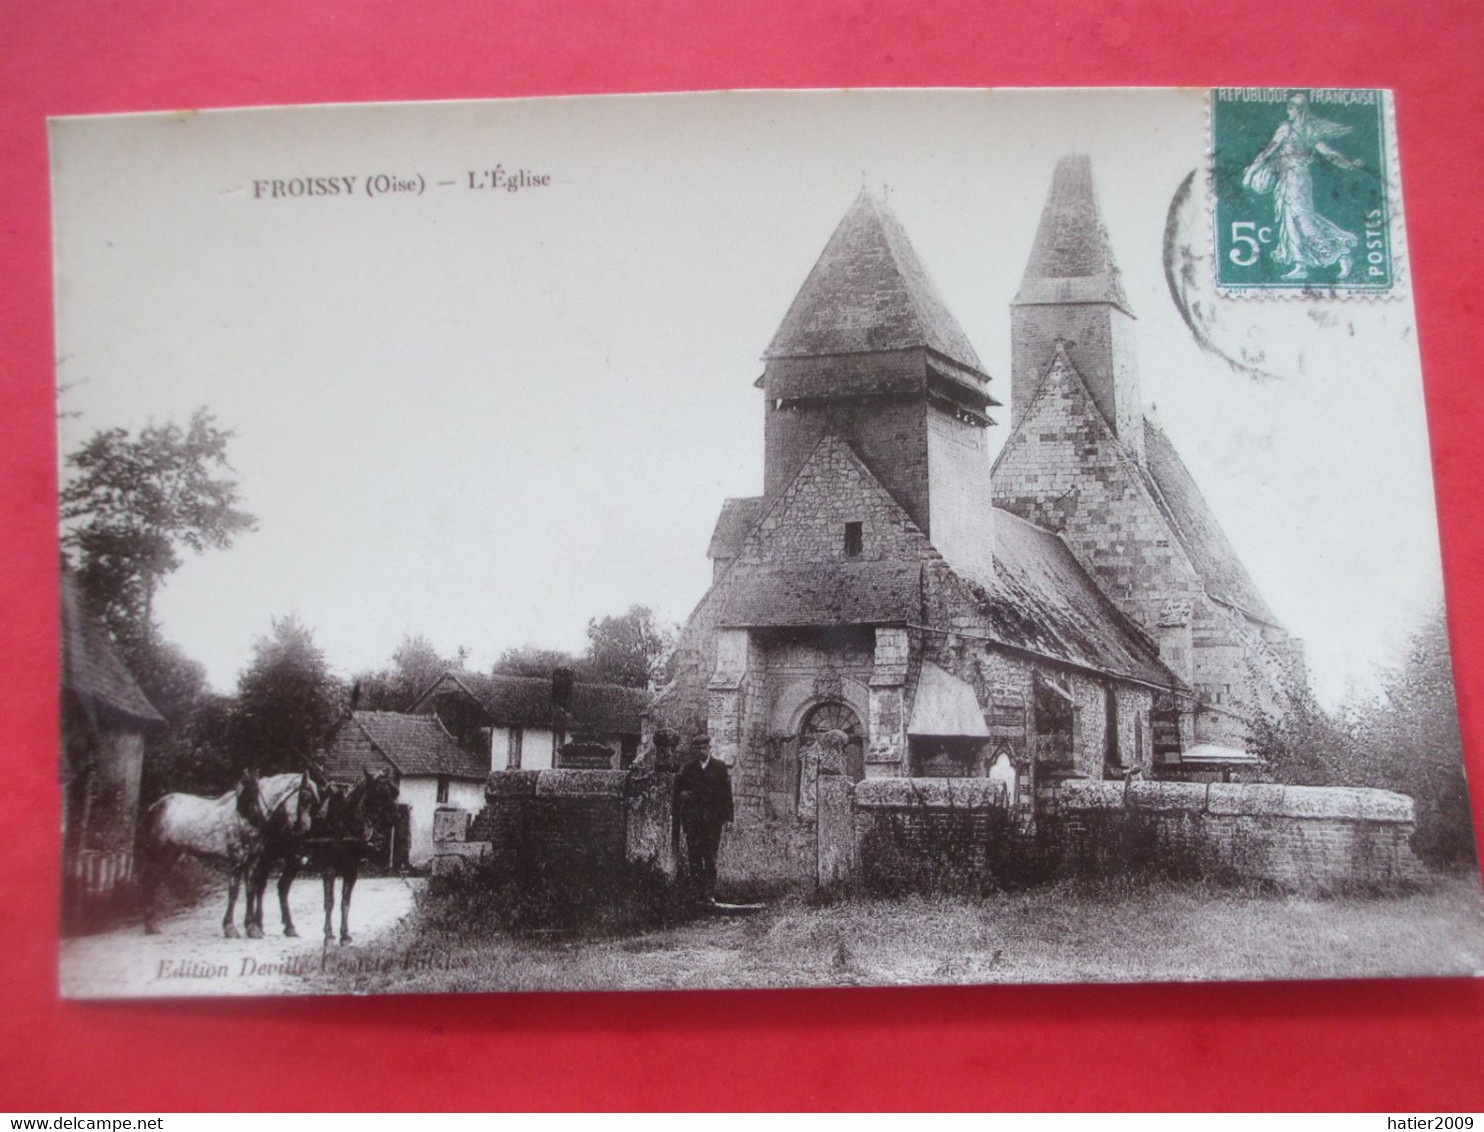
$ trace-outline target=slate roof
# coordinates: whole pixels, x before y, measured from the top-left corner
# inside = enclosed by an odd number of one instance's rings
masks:
[[[552,683],[549,678],[459,673],[449,675],[479,702],[496,726],[550,728],[554,721],[554,707],[551,694]],[[571,705],[566,722],[569,731],[583,725],[601,734],[618,735],[639,735],[642,729],[642,717],[649,704],[649,693],[643,689],[594,682],[576,682],[573,687]]]
[[[764,358],[815,356],[924,347],[935,351],[983,376],[983,366],[959,324],[946,307],[891,209],[863,189],[835,230],[792,303]]]
[[[719,624],[730,627],[784,627],[865,624],[899,624],[922,619],[921,563],[913,561],[838,561],[801,564],[769,564],[737,563],[730,570],[731,583]]]
[[[909,735],[926,736],[947,736],[988,738],[990,734],[973,687],[930,661],[923,661],[913,702],[913,709],[907,730]]]
[[[993,520],[995,548],[992,569],[972,571],[945,560],[942,564],[965,585],[965,599],[979,604],[990,623],[990,633],[999,643],[1054,661],[1163,688],[1182,686],[1160,660],[1155,645],[1103,594],[1061,538],[983,500]],[[732,563],[718,624],[730,628],[884,625],[924,622],[924,563],[939,561],[939,554],[925,550],[922,559],[861,560],[835,559],[805,563],[765,563],[743,560]],[[868,466],[856,459],[860,476],[890,499]],[[855,457],[847,442],[827,433],[815,449],[837,442]],[[766,555],[768,536],[763,533],[758,551]]]
[[[1020,288],[1013,305],[1032,305],[1077,302],[1109,302],[1132,315],[1098,205],[1088,156],[1074,153],[1059,159]]]
[[[994,637],[1003,643],[1048,658],[1168,689],[1180,683],[1159,659],[1156,649],[1098,588],[1060,537],[1007,511],[995,509],[996,556],[994,582],[986,605]]]
[[[1161,429],[1145,419],[1145,465],[1155,501],[1172,528],[1212,597],[1235,606],[1259,621],[1278,627],[1279,622],[1258,591],[1176,450]]]
[[[354,736],[345,736],[346,729],[355,728],[368,740],[372,748],[394,766],[404,776],[442,776],[483,780],[490,772],[488,758],[458,744],[433,715],[410,715],[394,712],[357,711],[345,722],[325,758],[327,773],[333,778],[360,775],[364,762],[354,756],[358,745]]]
[[[748,533],[760,515],[764,501],[763,497],[729,498],[724,501],[707,552],[708,558],[717,559],[736,558]]]
[[[61,580],[61,687],[76,696],[86,713],[97,723],[124,721],[145,730],[161,727],[166,722],[139,688],[132,675],[115,652],[107,629],[83,609],[76,581],[65,571]]]

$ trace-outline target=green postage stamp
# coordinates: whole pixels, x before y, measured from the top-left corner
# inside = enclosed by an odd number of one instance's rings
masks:
[[[1390,174],[1387,139],[1387,91],[1369,89],[1230,87],[1213,90],[1211,110],[1211,154],[1217,284],[1230,292],[1390,292],[1396,281],[1391,223]]]

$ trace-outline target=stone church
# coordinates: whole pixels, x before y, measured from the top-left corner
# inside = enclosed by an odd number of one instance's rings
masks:
[[[1146,777],[1244,781],[1262,776],[1250,731],[1261,715],[1282,715],[1302,666],[1297,647],[1262,599],[1168,438],[1148,420],[1140,397],[1135,323],[1101,218],[1087,157],[1069,156],[1059,162],[1013,311],[1009,398],[1000,393],[886,203],[863,190],[832,234],[764,354],[764,494],[725,502],[709,546],[714,580],[679,635],[671,677],[652,710],[651,724],[698,738],[732,766],[738,834],[787,828],[809,817],[810,782],[825,749],[850,777],[987,778],[1019,819],[1028,823],[1065,780]],[[1009,434],[993,464],[989,453],[1003,398],[1009,400]]]

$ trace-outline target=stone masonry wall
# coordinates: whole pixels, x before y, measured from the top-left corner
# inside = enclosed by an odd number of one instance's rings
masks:
[[[845,522],[863,523],[861,560],[912,559],[941,564],[941,558],[900,505],[870,479],[860,461],[843,441],[832,440],[814,450],[808,467],[798,476],[781,499],[769,502],[770,511],[741,551],[737,562],[804,563],[844,559],[843,532]],[[713,706],[710,686],[718,664],[719,621],[731,588],[731,569],[719,576],[685,624],[675,644],[670,681],[658,695],[649,715],[652,727],[668,727],[688,736],[704,731]],[[748,734],[754,720],[739,715],[736,740]]]
[[[858,450],[893,497],[919,524],[928,522],[928,448],[925,425],[926,405],[920,393],[815,403],[777,408],[770,401],[765,424],[765,493],[770,499],[786,487],[824,434],[830,431],[847,438]]]
[[[705,731],[708,711],[708,684],[716,663],[717,625],[731,587],[729,575],[724,573],[704,595],[679,633],[672,654],[667,682],[657,693],[647,721],[651,731],[666,728],[676,731],[684,738]]]
[[[496,866],[521,871],[535,869],[557,871],[569,868],[600,874],[632,861],[647,862],[673,875],[674,863],[669,840],[670,799],[673,781],[669,775],[634,772],[541,770],[493,772],[486,786],[486,806],[468,827],[468,841],[489,843],[489,855]]]
[[[927,413],[927,448],[931,467],[929,533],[934,546],[965,575],[987,583],[992,579],[994,552],[994,512],[989,504],[992,494],[986,430],[957,419],[941,408],[930,407]]]
[[[767,512],[741,551],[741,561],[781,563],[814,563],[845,559],[843,531],[845,522],[862,522],[862,545],[858,561],[937,558],[927,538],[890,494],[874,483],[859,457],[839,438],[828,438],[815,449],[806,465]]]
[[[894,778],[869,780],[855,784],[853,802],[855,846],[848,857],[855,871],[854,882],[866,890],[890,895],[981,888],[1001,880],[1003,867],[1015,856],[1015,836],[1010,817],[1011,800],[1001,786],[987,779]]]
[[[1014,800],[995,780],[898,777],[821,782],[819,822],[769,822],[748,828],[728,826],[719,858],[721,880],[736,892],[774,883],[894,892],[979,889],[1067,876],[1121,876],[1142,871],[1226,881],[1258,881],[1290,891],[1320,893],[1389,890],[1422,881],[1426,872],[1409,847],[1415,819],[1410,797],[1363,788],[1070,780],[1059,785],[1053,803],[1031,828],[1014,819]],[[486,807],[468,829],[470,843],[488,843],[492,864],[529,876],[576,868],[591,881],[639,861],[676,876],[670,837],[671,776],[644,772],[518,771],[491,774]]]
[[[1072,780],[1060,785],[1054,807],[1028,832],[1009,820],[1006,797],[986,780],[900,778],[862,781],[854,789],[856,881],[869,889],[896,891],[1018,883],[1062,876],[1120,876],[1142,870],[1218,880],[1266,882],[1288,891],[1319,893],[1389,890],[1419,882],[1426,873],[1409,846],[1414,824],[1412,799],[1390,792],[1363,788]]]
[[[1132,319],[1108,303],[1016,306],[1012,311],[1011,428],[1017,427],[1052,364],[1059,340],[1063,344],[1106,420],[1134,451],[1141,449],[1143,437],[1143,408],[1139,388]]]
[[[1108,596],[1129,614],[1147,622],[1144,602],[1193,601],[1203,593],[1200,580],[1132,462],[1127,457],[1075,371],[1060,357],[994,466],[994,504],[1061,535]]]
[[[1421,880],[1424,869],[1409,847],[1415,819],[1410,797],[1375,789],[1252,784],[1072,781],[1061,786],[1053,814],[1044,819],[1043,849],[1057,871],[1083,875],[1125,871],[1131,867],[1151,867],[1178,874],[1266,882],[1291,891],[1336,892],[1392,888]]]
[[[947,557],[969,570],[981,563],[985,575],[992,558],[992,512],[983,504],[989,495],[989,465],[986,429],[955,418],[949,411],[930,405],[924,394],[924,359],[920,351],[828,359],[831,399],[784,400],[781,405],[774,388],[789,392],[790,380],[771,374],[765,420],[765,493],[769,500],[788,487],[824,435],[834,433],[850,444],[888,494]],[[855,373],[852,366],[867,366],[869,372]],[[893,392],[869,392],[873,389],[890,388]]]
[[[993,469],[995,504],[1061,535],[1104,592],[1157,641],[1164,662],[1212,703],[1249,718],[1259,712],[1280,710],[1275,694],[1284,684],[1279,657],[1243,615],[1210,599],[1201,580],[1133,460],[1105,422],[1080,377],[1063,356],[1058,356],[1016,433],[1010,438]],[[1244,740],[1239,736],[1222,738],[1240,747]]]

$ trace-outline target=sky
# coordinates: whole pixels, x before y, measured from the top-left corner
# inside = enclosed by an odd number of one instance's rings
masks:
[[[156,598],[162,627],[226,692],[276,615],[298,614],[341,675],[384,664],[405,633],[423,634],[448,654],[463,646],[477,668],[526,641],[580,651],[588,619],[647,603],[668,621],[682,622],[710,582],[705,550],[723,498],[760,494],[762,475],[761,355],[830,234],[863,185],[885,197],[1009,406],[1009,315],[1057,157],[1087,152],[1137,325],[1141,395],[1176,445],[1268,603],[1306,647],[1316,690],[1328,704],[1370,684],[1442,593],[1437,533],[1411,300],[1304,301],[1199,295],[1213,315],[1215,352],[1200,348],[1182,322],[1164,279],[1164,234],[1177,187],[1206,161],[1206,106],[1202,91],[844,92],[653,96],[202,112],[56,120],[52,127],[62,454],[99,429],[185,420],[201,405],[234,432],[230,459],[258,528],[229,550],[188,557]],[[1209,246],[1205,179],[1199,176],[1177,228],[1197,247]],[[274,197],[275,182],[351,177],[354,192]],[[1262,358],[1262,380],[1221,357]],[[990,434],[993,453],[1008,433],[1008,407]],[[422,190],[367,193],[392,181]]]

